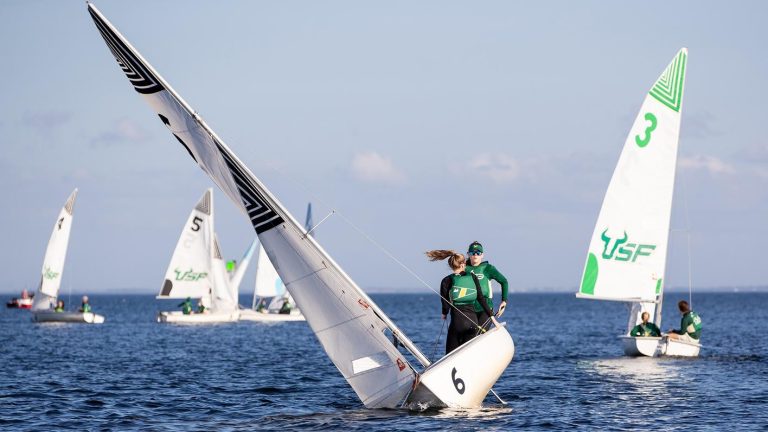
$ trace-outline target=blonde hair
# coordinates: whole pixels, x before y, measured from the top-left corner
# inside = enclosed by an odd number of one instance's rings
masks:
[[[448,264],[450,268],[454,270],[458,270],[465,261],[464,255],[456,252],[452,250],[432,250],[424,252],[430,261],[436,261],[448,259]]]

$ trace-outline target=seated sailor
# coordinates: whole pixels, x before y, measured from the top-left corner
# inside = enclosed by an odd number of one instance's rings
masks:
[[[279,314],[290,314],[291,312],[292,306],[288,300],[286,299],[281,306],[279,312]]]
[[[65,305],[63,300],[58,300],[54,309],[54,312],[64,312]]]
[[[197,313],[201,314],[203,313],[207,313],[207,309],[203,301],[203,299],[198,300]]]
[[[92,312],[92,309],[89,303],[89,299],[88,296],[83,296],[81,306],[78,311],[84,313]]]
[[[688,301],[682,300],[678,303],[678,307],[682,316],[680,330],[670,330],[668,334],[669,339],[698,343],[700,339],[702,327],[702,322],[700,316],[691,310]]]
[[[189,315],[192,313],[193,309],[191,298],[192,297],[188,297],[181,303],[177,305],[182,308],[182,313],[185,315]]]
[[[630,336],[635,337],[660,337],[661,333],[660,329],[653,323],[649,322],[650,314],[647,312],[643,312],[641,316],[642,322],[633,328],[630,332]]]

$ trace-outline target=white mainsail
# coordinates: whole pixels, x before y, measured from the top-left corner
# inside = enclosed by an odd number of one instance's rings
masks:
[[[134,87],[158,114],[161,120],[197,163],[249,218],[266,252],[327,354],[366,406],[372,408],[397,407],[403,402],[414,384],[416,373],[384,331],[390,331],[409,352],[426,367],[430,362],[331,258],[322,248],[230,150],[195,112],[156,72],[92,4],[88,4],[89,12],[111,51]]]
[[[260,246],[258,255],[257,264],[254,295],[261,298],[281,296],[286,292],[285,286],[279,276],[262,246]]]
[[[666,262],[681,116],[687,57],[687,49],[683,48],[678,53],[647,94],[628,136],[610,183],[592,236],[581,284],[577,296],[584,298],[648,303],[659,301],[662,294]]]
[[[38,291],[33,304],[32,309],[37,310],[49,309],[51,305],[57,298],[61,283],[73,218],[73,211],[78,189],[76,188],[70,195],[60,212],[54,225],[47,247],[41,273],[41,280]]]
[[[209,296],[213,287],[213,278],[211,264],[211,248],[213,228],[213,200],[212,189],[208,188],[190,214],[178,241],[166,273],[164,283],[157,297],[170,299],[187,298],[201,298]]]

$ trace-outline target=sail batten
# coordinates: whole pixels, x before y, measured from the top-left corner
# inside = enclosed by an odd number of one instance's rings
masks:
[[[277,273],[283,281],[292,281],[286,287],[331,360],[367,407],[398,407],[409,393],[417,374],[383,331],[388,330],[425,366],[431,363],[402,332],[354,282],[281,204],[260,181],[189,106],[103,16],[93,5],[87,7],[111,51],[114,40],[119,53],[112,52],[122,68],[121,56],[140,61],[140,67],[134,67],[138,75],[147,70],[162,88],[154,92],[139,92],[155,111],[174,136],[199,165],[250,220],[261,244],[275,265]],[[354,375],[353,361],[373,354],[389,363],[360,375]],[[129,50],[127,55],[120,50]]]

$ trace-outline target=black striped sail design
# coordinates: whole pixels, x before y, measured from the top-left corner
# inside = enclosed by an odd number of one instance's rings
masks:
[[[93,5],[88,4],[91,15],[110,49],[136,89],[139,82],[146,91],[144,83],[157,82],[160,90],[153,93],[139,91],[175,137],[198,164],[228,196],[235,203],[246,213],[272,263],[329,357],[367,408],[393,408],[401,406],[413,387],[417,374],[393,342],[392,335],[425,367],[431,363],[397,327],[333,260],[293,217],[185,102]]]

